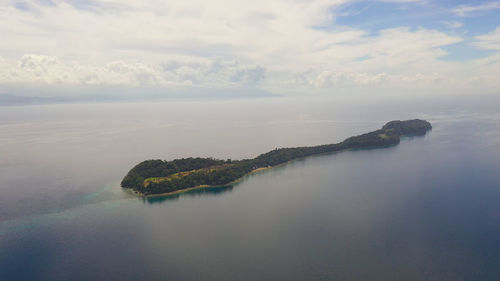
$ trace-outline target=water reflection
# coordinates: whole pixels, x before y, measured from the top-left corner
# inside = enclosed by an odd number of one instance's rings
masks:
[[[153,204],[158,204],[163,203],[169,201],[174,201],[179,199],[179,198],[188,196],[189,197],[213,196],[221,195],[227,193],[233,190],[234,185],[227,186],[223,186],[209,187],[190,190],[182,193],[167,195],[163,196],[141,197],[144,203]]]
[[[272,170],[277,171],[286,167],[295,162],[303,160],[307,158],[321,156],[319,155],[314,155],[305,158],[299,159],[273,167],[272,169],[268,169],[262,170],[246,175],[242,178],[236,182],[230,185],[222,186],[215,186],[203,188],[189,190],[185,192],[175,194],[165,195],[152,196],[148,197],[141,197],[141,200],[145,203],[152,204],[156,204],[163,203],[169,201],[174,201],[178,200],[182,197],[194,197],[215,196],[220,195],[231,192],[233,189],[235,187],[252,177],[257,176],[260,174],[263,174]]]

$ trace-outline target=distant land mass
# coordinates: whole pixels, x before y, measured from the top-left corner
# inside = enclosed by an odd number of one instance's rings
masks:
[[[289,148],[278,148],[251,159],[235,160],[222,160],[211,158],[186,158],[169,161],[159,160],[146,160],[133,167],[122,180],[121,187],[133,190],[136,194],[145,195],[174,194],[197,188],[212,186],[222,186],[231,184],[239,180],[244,176],[253,172],[278,165],[289,161],[313,155],[336,152],[352,149],[365,148],[380,148],[399,144],[401,135],[424,135],[433,128],[428,121],[417,119],[402,121],[390,121],[379,130],[348,138],[341,143],[313,146]]]
[[[278,97],[278,94],[273,94],[263,90],[247,87],[241,87],[226,89],[204,89],[180,87],[173,89],[164,89],[146,88],[142,87],[140,91],[132,87],[112,86],[92,86],[88,85],[83,88],[75,88],[68,86],[60,88],[54,89],[50,87],[32,87],[26,86],[6,89],[0,85],[0,106],[40,105],[53,104],[87,103],[108,102],[122,102],[145,101],[174,100],[226,99],[251,98],[259,98]],[[69,92],[73,94],[68,95]]]

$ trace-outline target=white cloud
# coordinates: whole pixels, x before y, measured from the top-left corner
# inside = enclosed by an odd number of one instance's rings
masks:
[[[439,60],[447,53],[444,47],[464,40],[460,37],[436,30],[402,27],[385,29],[373,34],[367,31],[335,24],[336,14],[341,6],[355,0],[255,0],[251,1],[221,0],[195,0],[173,1],[151,0],[105,0],[83,1],[53,0],[49,1],[25,0],[21,8],[13,6],[14,1],[0,3],[0,32],[2,39],[0,46],[0,84],[95,85],[125,85],[162,87],[173,85],[189,85],[215,88],[219,87],[256,86],[268,90],[285,92],[300,85],[312,89],[343,86],[384,87],[391,85],[410,88],[416,85],[440,85],[452,87],[459,77],[468,77],[468,66]],[[426,2],[392,0],[389,2]],[[458,22],[449,22],[457,27]]]
[[[22,84],[27,83],[53,85],[62,84],[85,85],[115,85],[148,86],[189,85],[195,85],[209,87],[223,87],[257,85],[265,76],[265,69],[257,65],[242,65],[237,62],[217,59],[207,62],[190,63],[174,61],[156,64],[130,61],[116,61],[101,66],[89,65],[83,65],[78,63],[64,64],[57,57],[38,55],[25,55],[18,62],[10,63],[0,57],[0,84]]]
[[[451,29],[456,29],[464,26],[465,25],[461,22],[455,21],[443,21],[442,24],[448,28]]]
[[[380,2],[384,2],[401,3],[424,3],[428,1],[426,0],[379,0]]]
[[[298,85],[304,85],[322,89],[339,88],[367,88],[371,87],[394,88],[433,88],[440,87],[449,88],[449,82],[456,82],[452,78],[436,73],[420,73],[405,75],[395,74],[391,74],[383,72],[379,73],[353,72],[340,72],[324,71],[319,73],[307,73],[297,74],[294,82]]]
[[[476,41],[472,44],[475,46],[482,49],[491,50],[496,50],[500,51],[500,27],[497,27],[495,31],[479,36],[475,37]]]
[[[489,3],[484,3],[479,5],[473,6],[475,5],[460,5],[452,9],[452,12],[459,16],[463,16],[462,17],[470,15],[478,12],[482,12],[496,9],[500,9],[500,2],[487,2]]]
[[[190,56],[167,58],[158,62],[150,62],[146,59],[142,60],[118,60],[107,63],[84,63],[76,61],[63,62],[55,56],[33,55],[25,55],[18,61],[3,65],[0,78],[0,83],[90,84],[107,85],[141,85],[154,86],[177,85],[194,85],[212,87],[226,87],[242,85],[258,85],[270,78],[267,84],[275,83],[279,72],[298,73],[307,68],[313,69],[317,72],[332,71],[336,73],[343,72],[345,77],[355,77],[351,73],[378,72],[382,69],[396,71],[416,71],[424,64],[430,64],[445,53],[440,47],[459,42],[460,38],[448,36],[440,32],[422,29],[412,31],[407,27],[382,30],[378,36],[369,36],[363,32],[350,30],[333,33],[328,32],[312,41],[312,45],[305,45],[300,49],[281,47],[282,53],[261,54],[257,48],[251,51],[260,53],[258,59],[246,61],[258,61],[264,64],[240,63],[231,58]],[[351,79],[362,84],[366,84],[363,79]]]
[[[306,81],[315,87],[326,88],[343,86],[344,87],[348,86],[369,85],[377,85],[387,80],[388,75],[385,73],[369,74],[371,73],[340,72],[324,71],[316,76],[308,79],[306,77]]]

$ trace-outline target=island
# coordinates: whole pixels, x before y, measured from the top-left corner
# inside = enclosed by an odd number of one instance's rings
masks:
[[[308,156],[364,148],[380,148],[399,144],[401,136],[410,135],[424,135],[433,128],[428,121],[417,119],[402,121],[391,121],[378,130],[360,135],[350,137],[339,143],[313,146],[286,148],[278,148],[251,159],[233,160],[222,160],[211,158],[185,158],[168,161],[160,160],[146,160],[133,167],[122,180],[121,187],[132,190],[136,194],[146,196],[164,194],[173,194],[204,187],[229,185],[235,183],[247,174]]]

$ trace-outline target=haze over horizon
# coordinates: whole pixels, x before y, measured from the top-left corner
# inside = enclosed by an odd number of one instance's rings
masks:
[[[0,29],[2,36],[0,47],[0,96],[58,97],[62,99],[76,97],[118,99],[123,98],[212,96],[235,97],[315,95],[332,96],[340,95],[381,96],[388,94],[407,96],[452,94],[495,94],[499,92],[500,84],[496,76],[500,69],[500,1],[381,0],[377,1],[344,0],[292,1],[240,1],[218,0],[213,1],[103,0],[8,0],[0,4]]]

